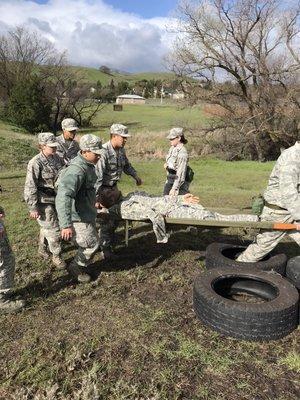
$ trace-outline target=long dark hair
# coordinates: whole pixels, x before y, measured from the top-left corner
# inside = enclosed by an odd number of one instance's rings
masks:
[[[188,143],[188,141],[185,137],[183,133],[180,137],[180,142],[184,144]]]

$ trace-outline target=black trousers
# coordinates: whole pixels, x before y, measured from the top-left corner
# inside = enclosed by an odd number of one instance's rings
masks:
[[[164,187],[163,195],[168,195],[173,186],[176,176],[176,174],[172,174],[168,173],[167,178],[167,180]],[[179,189],[179,195],[183,195],[189,193],[188,187],[189,189],[189,183],[185,181]]]

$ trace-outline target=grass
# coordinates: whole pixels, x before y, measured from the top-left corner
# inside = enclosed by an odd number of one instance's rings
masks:
[[[125,74],[113,72],[112,74],[106,74],[102,72],[95,68],[83,67],[75,66],[71,67],[74,71],[78,73],[82,76],[89,82],[94,84],[98,81],[100,81],[102,85],[108,85],[111,81],[113,79],[115,83],[123,81],[126,81],[130,83],[133,83],[137,81],[145,79],[148,80],[166,80],[170,81],[175,79],[175,75],[171,73],[165,72],[148,72],[133,74]]]
[[[206,246],[216,240],[242,242],[236,230],[209,230],[193,236],[183,231],[173,233],[167,245],[157,244],[152,232],[130,237],[128,249],[124,246],[122,229],[118,232],[119,242],[116,248],[120,260],[110,263],[99,261],[99,254],[90,268],[95,280],[87,286],[75,284],[66,273],[54,270],[49,263],[36,257],[38,225],[28,218],[28,211],[22,199],[25,171],[21,167],[25,159],[34,153],[33,138],[20,132],[13,132],[3,124],[0,128],[0,140],[5,139],[1,153],[1,161],[5,167],[0,173],[0,183],[4,190],[0,197],[0,202],[7,212],[6,225],[17,261],[16,290],[28,303],[27,308],[18,315],[0,316],[1,361],[0,366],[0,398],[11,400],[19,399],[60,400],[105,400],[136,399],[175,400],[192,399],[295,400],[299,398],[299,330],[276,342],[264,343],[251,343],[224,337],[204,326],[195,316],[192,305],[192,288],[194,279],[204,268],[204,254]],[[191,163],[196,175],[191,190],[200,197],[202,204],[211,207],[247,207],[253,195],[262,191],[274,163],[237,162],[192,158]],[[148,161],[137,157],[136,139],[132,138],[128,143],[128,153],[145,184],[140,189],[157,194],[161,193],[165,177],[161,159],[150,156]],[[152,132],[153,146],[159,146],[163,155],[168,146],[163,133]],[[290,256],[299,254],[299,247],[290,242],[284,242],[278,247]],[[131,177],[124,176],[120,185],[124,194],[136,188]],[[73,253],[72,246],[66,245],[64,255],[68,261]],[[146,140],[147,134],[135,133],[136,137]],[[11,159],[17,161],[17,166],[10,163]]]
[[[160,105],[159,103],[155,105],[151,104],[139,105],[123,105],[123,111],[113,111],[113,105],[111,104],[106,105],[100,112],[94,122],[94,124],[106,130],[112,123],[122,123],[128,126],[132,132],[159,132],[163,130],[166,131],[175,126],[183,126],[189,128],[194,128],[205,124],[207,120],[202,111],[201,106],[197,106],[192,108],[183,108],[175,104]]]

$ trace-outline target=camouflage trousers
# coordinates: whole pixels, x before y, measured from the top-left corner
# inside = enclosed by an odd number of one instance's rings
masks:
[[[99,233],[100,246],[102,250],[107,250],[112,248],[114,243],[115,230],[116,230],[120,222],[120,220],[118,220],[112,217],[104,220],[98,217],[97,220],[98,233]]]
[[[78,248],[77,252],[74,259],[75,263],[81,266],[87,266],[94,254],[97,250],[99,246],[99,238],[95,224],[91,223],[75,222],[74,221],[73,226],[75,233],[73,240]]]
[[[255,262],[259,261],[264,258],[267,254],[271,252],[283,238],[287,233],[280,231],[265,231],[265,232],[258,234],[253,244],[250,244],[247,248],[237,259],[237,261],[244,262]],[[261,215],[261,221],[277,222],[288,223],[293,223],[294,221],[289,212],[284,210],[276,210],[269,208],[265,206]],[[292,231],[287,234],[300,246],[300,231]]]
[[[15,262],[15,258],[13,253],[8,239],[5,233],[4,237],[0,239],[0,294],[7,292],[12,289],[14,282]]]
[[[55,208],[54,204],[44,204],[40,203],[38,209],[40,214],[40,218],[37,221],[40,227],[40,243],[41,245],[46,241],[48,244],[49,249],[52,254],[57,256],[57,255],[61,254],[62,249],[61,248],[61,242],[60,231],[57,214]]]

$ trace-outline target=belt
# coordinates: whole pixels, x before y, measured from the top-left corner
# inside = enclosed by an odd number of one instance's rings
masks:
[[[176,170],[168,168],[167,169],[168,173],[171,174],[176,175]]]
[[[288,210],[279,206],[272,204],[268,203],[265,199],[264,201],[264,205],[269,208],[272,209],[277,210],[281,210],[288,211]]]

